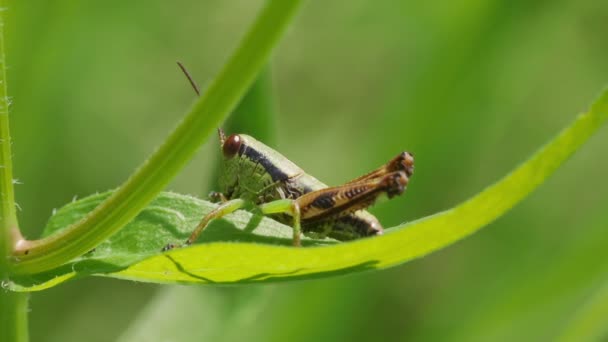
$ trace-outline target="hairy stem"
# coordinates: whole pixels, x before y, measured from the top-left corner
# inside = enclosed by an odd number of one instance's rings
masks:
[[[14,196],[11,145],[8,114],[9,100],[7,94],[5,49],[4,36],[4,27],[7,13],[4,1],[0,1],[0,203],[0,280],[3,286],[10,276],[10,270],[8,261],[14,238],[20,237],[18,226]],[[0,341],[28,341],[27,318],[27,306],[28,294],[9,292],[0,287]]]
[[[24,342],[28,341],[28,316],[27,312],[28,302],[28,293],[10,292],[0,288],[0,341]]]
[[[0,0],[0,200],[1,204],[0,211],[0,228],[2,232],[0,236],[2,243],[0,247],[4,253],[1,255],[6,255],[6,250],[9,246],[12,238],[13,230],[17,229],[17,223],[16,210],[14,198],[14,189],[13,182],[11,144],[9,126],[9,119],[8,115],[9,99],[7,95],[5,54],[4,49],[4,26],[6,11],[3,4]]]

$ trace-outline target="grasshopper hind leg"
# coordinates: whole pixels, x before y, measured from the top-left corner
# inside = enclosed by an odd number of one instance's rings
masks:
[[[377,169],[370,172],[364,175],[352,180],[345,184],[351,184],[380,178],[394,172],[399,171],[403,171],[408,178],[412,177],[414,172],[414,157],[412,153],[408,152],[401,152],[396,156],[388,162]]]
[[[366,177],[357,182],[335,187],[326,188],[307,193],[295,200],[300,205],[303,228],[305,232],[312,232],[316,234],[329,231],[326,235],[332,238],[342,241],[383,234],[383,228],[377,219],[369,213],[363,210],[372,205],[382,196],[392,198],[403,193],[408,185],[409,178],[406,172],[401,170],[386,173],[374,178]]]

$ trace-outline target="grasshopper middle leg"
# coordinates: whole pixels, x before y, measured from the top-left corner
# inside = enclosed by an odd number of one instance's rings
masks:
[[[184,245],[189,245],[193,243],[207,226],[211,220],[215,219],[220,218],[233,212],[245,206],[246,201],[242,199],[233,199],[222,203],[216,208],[206,215],[203,218],[199,223],[188,239],[185,241]],[[180,245],[168,244],[161,250],[165,251],[173,249],[177,247],[181,247]]]

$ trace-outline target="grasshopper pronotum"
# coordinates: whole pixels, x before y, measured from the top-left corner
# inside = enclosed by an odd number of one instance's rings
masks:
[[[222,191],[214,196],[222,203],[203,218],[186,241],[185,246],[193,243],[213,219],[217,219],[253,203],[259,208],[262,214],[275,215],[276,220],[293,225],[293,245],[300,246],[301,232],[331,237],[340,240],[348,240],[382,234],[382,226],[376,218],[364,209],[370,206],[382,195],[392,198],[403,193],[414,170],[414,159],[411,153],[403,152],[376,170],[336,187],[329,187],[304,171],[281,154],[250,136],[243,134],[233,134],[228,137],[219,129],[220,146],[223,153],[223,167],[219,182]],[[198,89],[184,68],[180,65],[198,94]],[[175,245],[169,244],[163,250],[173,249]]]

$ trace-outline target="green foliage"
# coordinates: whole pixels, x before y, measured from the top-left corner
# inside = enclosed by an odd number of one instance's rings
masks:
[[[274,0],[267,3],[237,49],[206,92],[195,103],[193,107],[154,154],[115,192],[102,204],[83,219],[63,231],[44,240],[36,241],[22,250],[16,251],[13,268],[14,273],[29,274],[49,270],[78,256],[97,245],[115,233],[130,221],[161,191],[192,157],[199,147],[238,103],[265,64],[269,56],[299,5],[299,0],[283,1]]]
[[[201,244],[160,254],[163,245],[184,241],[200,219],[213,208],[213,204],[192,197],[168,193],[163,194],[116,235],[86,255],[58,269],[26,280],[33,282],[28,286],[22,284],[14,289],[29,290],[44,289],[71,277],[95,274],[144,281],[167,283],[250,283],[307,279],[391,267],[440,249],[471,234],[506,212],[546,179],[549,175],[595,132],[608,117],[608,91],[606,91],[587,113],[580,116],[576,121],[525,163],[503,179],[462,204],[450,210],[390,229],[383,236],[330,246],[311,248],[296,248],[272,246],[289,244],[290,228],[269,219],[252,216],[241,211],[227,217],[222,225],[214,225],[204,232]],[[107,193],[83,199],[61,209],[48,223],[45,235],[57,233],[84,218],[111,194]],[[309,245],[325,244],[312,240]]]
[[[382,223],[389,227],[451,207],[503,175],[572,118],[606,82],[606,3],[595,1],[565,2],[455,1],[443,4],[415,2],[309,2],[275,55],[273,87],[281,98],[275,133],[251,105],[264,112],[268,102],[255,98],[242,108],[231,132],[255,130],[255,136],[273,146],[327,184],[337,184],[374,168],[403,149],[416,153],[417,170],[406,195],[372,208]],[[487,219],[528,190],[509,184],[515,191],[465,222],[451,222],[464,207],[441,213],[438,218],[450,218],[450,225],[419,248],[417,240],[400,247],[421,253],[423,249],[443,248],[439,252],[384,272],[349,272],[350,276],[255,286],[170,286],[88,277],[33,294],[29,309],[24,301],[28,293],[1,292],[0,307],[15,318],[30,317],[32,340],[56,341],[161,340],[251,340],[255,341],[362,340],[385,339],[495,341],[602,338],[605,334],[606,233],[607,159],[602,157],[608,147],[604,129],[539,189],[508,214],[450,248],[439,247]],[[20,227],[27,238],[39,237],[51,210],[74,198],[119,185],[165,136],[194,95],[173,62],[183,61],[205,90],[208,80],[224,63],[264,1],[198,2],[153,2],[12,2],[8,23],[8,70],[15,169]],[[158,251],[124,244],[116,257],[101,252],[119,242],[111,238],[92,251],[46,274],[11,276],[13,289],[30,291],[96,272],[112,277],[128,271],[131,262],[157,262]],[[283,247],[288,227],[262,233],[275,222],[241,212],[212,224],[216,239],[174,253],[195,254],[230,243],[267,252],[332,254],[336,247],[348,249],[351,243],[298,249]],[[210,143],[167,188],[180,193],[207,194],[216,145]],[[140,227],[173,237],[171,208],[151,206],[136,219]],[[404,240],[443,227],[432,217],[406,224],[407,229],[388,229]],[[68,212],[79,201],[59,210],[49,223],[59,230],[76,221]],[[203,213],[207,204],[165,192],[155,200],[174,195],[174,204]],[[552,150],[555,163],[586,133],[570,135]],[[530,172],[527,187],[547,176]],[[591,130],[592,122],[581,119],[578,132]],[[172,275],[185,275],[173,264],[167,264]],[[81,215],[89,209],[82,208],[71,213]],[[193,275],[210,273],[201,267]],[[538,162],[545,171],[555,167]]]
[[[216,79],[164,142],[120,188],[110,194],[77,221],[72,222],[56,234],[41,239],[30,241],[23,239],[16,217],[16,206],[13,188],[15,181],[12,176],[11,145],[8,123],[8,111],[9,101],[6,92],[6,69],[4,53],[4,13],[0,13],[0,203],[0,280],[4,289],[12,278],[21,276],[29,281],[38,282],[35,273],[40,273],[60,267],[63,271],[59,274],[48,272],[43,276],[55,284],[70,277],[69,267],[76,273],[76,265],[65,264],[97,246],[122,228],[149,204],[192,157],[198,148],[236,105],[259,73],[297,9],[300,0],[287,1],[269,1],[264,7],[232,57],[228,60]],[[0,310],[0,338],[9,340],[28,341],[27,320],[27,296],[23,294],[0,293],[2,306]],[[145,250],[130,250],[131,244],[127,244],[130,253],[121,255],[114,245],[109,249],[112,254],[111,261],[92,259],[94,266],[84,270],[94,269],[115,270],[126,260],[133,262],[135,256],[145,254]],[[0,11],[5,11],[4,6],[0,6]]]

